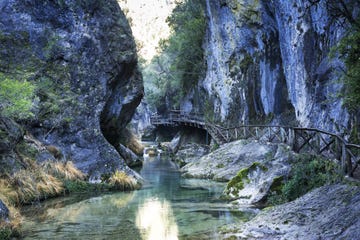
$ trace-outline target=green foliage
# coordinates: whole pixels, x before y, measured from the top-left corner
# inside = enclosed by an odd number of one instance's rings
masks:
[[[11,239],[12,233],[12,231],[10,227],[5,225],[4,223],[4,225],[0,225],[0,239],[4,240]]]
[[[305,194],[311,190],[315,188],[323,186],[323,185],[335,183],[341,181],[342,177],[340,173],[339,165],[333,161],[312,156],[302,156],[292,167],[290,174],[290,178],[286,181],[282,182],[283,178],[276,178],[273,183],[271,187],[272,192],[268,198],[267,202],[272,205],[280,204],[286,202],[291,201]]]
[[[229,194],[231,193],[237,195],[240,190],[244,189],[244,184],[250,182],[250,180],[248,176],[249,173],[254,171],[258,169],[264,172],[268,171],[268,168],[258,162],[254,162],[248,167],[241,169],[234,178],[231,179],[228,183],[225,190],[225,193]]]
[[[358,24],[353,26],[350,31],[348,35],[343,38],[335,48],[339,53],[345,64],[346,70],[342,78],[344,85],[344,92],[340,95],[343,97],[345,106],[352,112],[356,112],[359,110],[360,96],[360,26],[360,19],[357,19]]]
[[[187,0],[182,2],[178,2],[172,13],[168,18],[167,21],[171,29],[171,36],[166,40],[160,40],[160,54],[152,60],[150,64],[143,70],[144,79],[146,79],[145,84],[146,98],[150,105],[158,107],[162,105],[165,101],[170,103],[174,107],[178,106],[181,98],[196,84],[203,73],[203,63],[204,53],[202,45],[206,27],[206,20],[204,10],[205,4],[203,0]]]
[[[31,83],[27,81],[21,81],[9,78],[0,72],[0,107],[1,115],[14,118],[20,120],[29,118],[33,116],[33,114],[31,111],[33,105],[32,102],[34,98],[34,94],[35,86]]]

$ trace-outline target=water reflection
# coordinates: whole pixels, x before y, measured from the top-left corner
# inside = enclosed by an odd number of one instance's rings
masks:
[[[101,239],[142,240],[181,239],[219,239],[219,227],[247,219],[254,215],[250,211],[240,215],[237,210],[232,210],[229,204],[219,201],[218,198],[224,188],[224,184],[216,183],[205,180],[186,180],[181,178],[177,166],[165,156],[146,159],[140,173],[146,181],[142,190],[129,193],[114,193],[70,202],[65,199],[55,199],[53,204],[41,206],[40,210],[30,208],[24,223],[24,229],[25,239]]]
[[[178,239],[178,229],[173,213],[171,206],[169,202],[165,200],[160,201],[159,199],[155,198],[148,198],[145,202],[138,210],[136,216],[136,225],[140,230],[145,240],[174,240]]]

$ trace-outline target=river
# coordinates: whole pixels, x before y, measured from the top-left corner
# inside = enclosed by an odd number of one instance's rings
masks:
[[[36,206],[30,206],[25,209],[24,216],[23,232],[26,239],[128,239],[135,240],[139,239],[150,240],[195,239],[219,239],[218,232],[220,227],[249,219],[253,216],[253,210],[242,211],[232,208],[231,204],[220,201],[219,197],[225,185],[207,180],[182,179],[177,167],[167,156],[146,157],[140,173],[145,180],[145,184],[141,190],[130,192],[121,192],[94,196],[74,195],[46,201]]]

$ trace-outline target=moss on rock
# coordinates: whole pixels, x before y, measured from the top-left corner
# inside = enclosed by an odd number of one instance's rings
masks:
[[[253,162],[249,167],[241,169],[236,176],[229,181],[226,187],[225,192],[227,194],[236,195],[238,194],[240,190],[244,189],[246,183],[250,183],[250,180],[248,176],[249,173],[258,169],[264,172],[265,172],[269,169],[268,168],[262,164],[258,162]]]

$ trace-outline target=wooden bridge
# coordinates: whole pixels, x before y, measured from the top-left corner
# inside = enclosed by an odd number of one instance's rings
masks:
[[[206,130],[211,136],[216,143],[221,144],[240,139],[258,140],[263,142],[282,143],[289,145],[294,152],[301,153],[308,153],[323,156],[330,159],[336,159],[340,161],[344,172],[352,177],[360,162],[360,145],[348,143],[342,136],[315,128],[306,128],[286,126],[268,125],[244,125],[233,127],[224,127],[205,121],[203,117],[199,115],[189,115],[180,111],[171,111],[166,117],[155,114],[151,115],[151,124],[158,126],[162,125],[169,126],[177,126],[181,125],[190,126]]]

